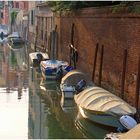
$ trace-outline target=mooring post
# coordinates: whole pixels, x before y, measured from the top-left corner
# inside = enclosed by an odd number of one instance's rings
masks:
[[[120,96],[123,100],[124,98],[124,93],[125,83],[126,71],[127,57],[127,49],[125,49],[123,53],[123,64],[122,71],[121,84],[121,94]]]
[[[36,26],[36,30],[35,41],[34,50],[36,53],[37,49],[37,44],[38,32],[38,26]]]
[[[139,95],[140,81],[140,55],[139,53],[138,62],[138,70],[137,74],[136,87],[135,101],[135,106],[138,111],[139,105],[138,107],[139,103]]]
[[[96,45],[94,57],[93,70],[92,75],[92,79],[94,83],[95,74],[96,66],[97,55],[98,51],[98,42]]]
[[[71,46],[71,44],[74,45],[74,24],[73,22],[71,29],[71,33],[70,44]],[[71,62],[72,57],[71,59],[73,51],[71,47],[70,48],[70,62],[69,62],[71,66],[72,60]]]
[[[100,65],[99,70],[99,84],[97,85],[101,86],[102,75],[102,71],[103,61],[104,49],[104,45],[102,45],[101,50]]]

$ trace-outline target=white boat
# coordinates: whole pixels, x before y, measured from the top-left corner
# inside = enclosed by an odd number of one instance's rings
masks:
[[[104,125],[117,128],[121,130],[126,128],[121,124],[120,119],[123,115],[133,116],[136,112],[136,109],[130,105],[120,98],[104,89],[96,86],[92,86],[94,87],[89,87],[84,90],[77,95],[74,96],[75,101],[77,105],[79,108],[79,110],[84,118],[86,118],[94,122]]]
[[[86,87],[84,86],[90,86],[94,84],[88,79],[87,75],[86,75],[82,72],[78,70],[73,70],[69,72],[62,78],[60,85],[60,87],[62,94],[63,97],[64,95],[64,98],[73,98],[75,93],[77,92],[78,88],[80,89],[78,90],[82,90],[82,89]],[[83,80],[86,82],[82,84],[80,85],[82,86],[77,86],[79,82],[81,82]],[[85,84],[87,85],[84,85]]]
[[[30,53],[29,56],[30,60],[29,60],[31,65],[34,66],[39,66],[41,61],[48,60],[49,58],[49,57],[47,53],[39,52],[32,52],[34,53]]]
[[[65,68],[69,66],[68,62],[64,61],[54,60],[47,60],[45,61],[41,61],[40,66],[42,74],[42,75],[44,78],[45,79],[58,79],[60,75],[60,73],[62,77],[65,69]],[[61,70],[61,73],[58,72]]]

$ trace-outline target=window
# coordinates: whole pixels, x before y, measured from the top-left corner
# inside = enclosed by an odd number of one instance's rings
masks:
[[[19,8],[19,4],[20,3],[16,2],[16,8]]]

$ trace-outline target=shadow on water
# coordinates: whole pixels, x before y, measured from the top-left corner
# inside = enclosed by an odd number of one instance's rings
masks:
[[[100,139],[104,138],[105,134],[114,131],[109,128],[99,125],[95,124],[81,117],[73,100],[68,100],[64,101],[61,97],[61,93],[59,89],[59,84],[55,81],[47,81],[42,78],[41,73],[40,73],[34,69],[30,71],[30,77],[31,75],[29,82],[30,86],[29,109],[29,138],[36,139],[42,139],[51,138],[56,139],[54,138],[61,139],[65,138],[68,139],[72,139],[93,138],[100,138]],[[32,80],[31,76],[32,74],[33,76],[33,80]]]

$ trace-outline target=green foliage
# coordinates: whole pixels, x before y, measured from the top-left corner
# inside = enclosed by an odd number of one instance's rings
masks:
[[[14,11],[12,11],[11,14],[11,24],[14,24],[15,22],[15,20],[17,16],[18,12]]]
[[[49,1],[47,2],[50,7],[51,7],[52,11],[56,12],[59,11],[69,11],[76,10],[81,8],[92,7],[98,7],[103,6],[112,5],[120,3],[120,2],[104,1]]]
[[[116,6],[115,5],[112,9],[112,13],[124,13],[122,12],[126,11],[130,13],[140,13],[140,3],[135,1],[124,1],[120,2],[120,4]]]

